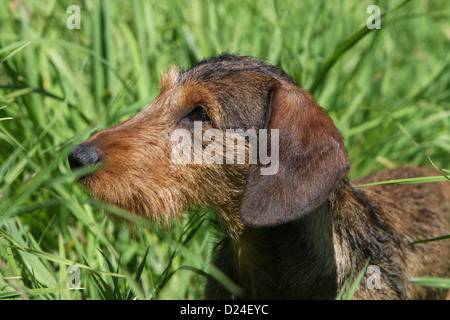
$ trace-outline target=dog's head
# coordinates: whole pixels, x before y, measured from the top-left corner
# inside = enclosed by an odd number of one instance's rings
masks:
[[[160,95],[148,106],[134,117],[111,128],[98,132],[85,142],[75,148],[69,157],[71,168],[103,163],[99,170],[83,178],[82,182],[100,199],[155,220],[179,215],[189,204],[211,206],[217,209],[232,228],[274,226],[292,221],[312,211],[324,202],[349,169],[349,161],[342,137],[324,110],[281,69],[254,58],[224,55],[203,61],[186,71],[174,68],[162,78]],[[235,137],[247,134],[243,150],[234,147]],[[230,139],[233,150],[230,157]],[[245,160],[239,163],[240,154]]]

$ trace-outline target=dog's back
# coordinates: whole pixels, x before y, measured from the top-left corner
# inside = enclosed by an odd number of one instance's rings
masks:
[[[439,290],[432,288],[426,288],[410,283],[408,279],[420,277],[447,277],[450,273],[450,240],[446,239],[438,241],[410,244],[416,241],[439,237],[450,234],[450,184],[447,180],[442,182],[390,185],[380,185],[359,188],[370,201],[370,204],[375,207],[378,214],[392,228],[397,239],[395,239],[396,247],[393,253],[398,256],[393,260],[404,260],[397,262],[405,268],[401,273],[405,279],[398,279],[406,283],[406,298],[425,299],[441,298],[445,297],[445,290]],[[352,181],[352,185],[363,184],[373,182],[439,175],[436,170],[425,168],[408,167],[382,171],[370,176]],[[387,250],[391,250],[389,244]]]

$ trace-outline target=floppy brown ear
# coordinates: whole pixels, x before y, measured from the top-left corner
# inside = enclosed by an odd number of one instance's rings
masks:
[[[312,211],[322,204],[339,181],[343,178],[350,168],[349,158],[341,135],[331,119],[309,94],[293,84],[285,85],[277,84],[271,89],[266,122],[269,137],[272,129],[279,129],[279,171],[273,175],[261,175],[262,163],[250,165],[241,203],[240,213],[243,224],[249,227],[261,227],[274,226],[292,221]],[[269,154],[274,160],[274,155]]]

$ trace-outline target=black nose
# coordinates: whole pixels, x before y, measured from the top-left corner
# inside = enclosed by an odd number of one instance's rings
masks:
[[[77,145],[68,157],[69,165],[72,170],[77,168],[89,166],[99,163],[101,159],[98,153],[98,149],[87,143]]]

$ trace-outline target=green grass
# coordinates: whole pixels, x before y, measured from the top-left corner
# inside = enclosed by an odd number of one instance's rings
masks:
[[[382,12],[389,12],[383,18],[381,30],[368,31],[365,26],[371,1],[177,1],[84,1],[0,1],[0,298],[63,299],[176,299],[201,297],[204,273],[211,273],[222,279],[220,272],[209,265],[209,254],[214,238],[207,217],[215,216],[204,209],[172,226],[170,231],[143,223],[133,231],[113,223],[102,212],[102,205],[91,199],[86,191],[74,182],[76,176],[70,172],[66,158],[72,148],[96,130],[113,125],[137,113],[158,94],[159,75],[173,64],[192,65],[196,60],[226,51],[260,57],[285,69],[326,108],[345,138],[352,162],[351,177],[361,176],[384,168],[410,164],[449,168],[450,140],[450,4],[446,1],[378,1]],[[67,7],[73,4],[81,7],[81,30],[66,28]],[[81,273],[80,289],[67,290],[68,265],[79,265]],[[442,281],[426,278],[412,280],[427,285],[448,285],[448,278]],[[234,285],[223,280],[232,290]]]

